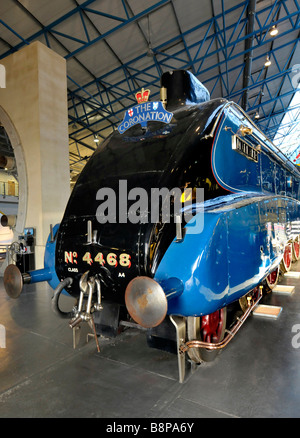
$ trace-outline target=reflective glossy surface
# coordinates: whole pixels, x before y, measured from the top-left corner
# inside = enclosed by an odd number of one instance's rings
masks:
[[[91,273],[100,273],[103,283],[102,293],[105,299],[115,301],[124,304],[124,295],[126,287],[130,280],[141,275],[153,276],[166,250],[176,235],[174,220],[170,223],[151,223],[151,189],[174,188],[196,187],[205,189],[205,197],[209,199],[226,192],[214,182],[212,171],[209,165],[212,139],[207,139],[200,144],[200,138],[211,130],[213,119],[212,115],[220,111],[224,102],[221,98],[192,107],[188,106],[175,110],[171,124],[166,127],[156,123],[149,126],[149,130],[145,132],[139,126],[134,126],[123,135],[116,133],[101,145],[89,161],[79,178],[71,196],[57,236],[56,251],[56,272],[60,279],[70,276],[75,279],[72,293],[79,294],[79,278],[88,268]],[[116,223],[99,223],[95,214],[100,204],[97,194],[100,188],[112,189],[116,195]],[[130,223],[126,213],[135,202],[126,198],[129,192],[137,187],[146,191],[149,203],[145,212],[146,218],[138,223]],[[87,245],[87,221],[91,221],[92,232],[96,234],[95,240]],[[123,267],[121,261],[122,254],[126,254],[131,263]],[[125,208],[125,214],[119,212],[119,207]],[[119,181],[126,182],[126,191]]]
[[[206,315],[238,299],[262,282],[265,277],[271,273],[280,262],[283,256],[286,243],[291,236],[288,232],[287,223],[291,225],[298,220],[299,210],[298,203],[292,199],[260,195],[254,197],[250,194],[240,194],[230,198],[230,205],[215,201],[213,208],[207,208],[204,213],[204,230],[198,234],[193,231],[192,227],[186,226],[187,231],[184,239],[181,243],[173,242],[168,249],[156,273],[155,279],[159,281],[177,273],[184,283],[184,293],[178,298],[169,303],[168,313],[186,316],[191,315]]]
[[[199,100],[195,88],[187,89],[191,84],[191,74],[178,74],[183,77],[182,87],[170,87],[170,104],[173,117],[169,124],[150,122],[145,130],[137,124],[122,134],[116,132],[101,145],[90,159],[75,185],[54,241],[47,241],[45,267],[51,271],[51,285],[54,289],[59,282],[68,277],[73,278],[72,286],[67,290],[75,297],[80,294],[79,281],[84,272],[100,277],[103,302],[115,303],[125,306],[125,290],[130,281],[140,276],[153,278],[160,283],[173,277],[179,278],[184,288],[183,293],[168,300],[168,314],[195,316],[210,314],[238,299],[255,287],[279,265],[288,241],[298,237],[300,216],[299,191],[300,174],[296,168],[271,144],[238,106],[223,99],[208,100],[208,92],[200,86]],[[165,222],[161,219],[163,199],[159,207],[153,201],[152,190],[164,188],[169,191],[175,188],[204,189],[204,203],[192,205],[195,221],[183,222],[184,230],[180,238],[176,237],[175,213],[176,195],[172,201],[169,221]],[[146,195],[146,202],[136,207],[138,197],[131,194],[142,193]],[[103,207],[111,194],[114,204],[111,212],[111,203]],[[136,220],[130,220],[135,207],[138,212]],[[153,208],[158,209],[158,216],[152,221]],[[178,76],[169,74],[168,81]],[[107,221],[107,211],[113,214]]]
[[[194,422],[200,434],[204,418],[299,418],[300,390],[299,358],[300,352],[299,324],[300,318],[300,279],[283,278],[281,284],[296,286],[295,292],[291,296],[270,294],[264,298],[263,304],[282,306],[283,310],[278,320],[250,317],[234,340],[215,362],[198,366],[192,374],[187,366],[185,383],[181,386],[178,382],[177,360],[172,353],[147,347],[145,333],[137,330],[127,330],[111,340],[104,337],[99,338],[101,353],[97,353],[95,343],[92,338],[86,343],[86,326],[82,326],[79,346],[74,351],[72,341],[72,331],[65,322],[50,311],[52,290],[47,283],[28,284],[18,300],[9,300],[0,278],[0,324],[6,328],[6,348],[0,348],[0,378],[1,418],[99,418],[99,432],[106,433],[107,423],[117,422],[119,418],[124,422],[139,425],[139,418],[149,422],[168,421]],[[300,271],[300,261],[292,265],[293,270]],[[72,301],[68,306],[66,310],[73,307]]]

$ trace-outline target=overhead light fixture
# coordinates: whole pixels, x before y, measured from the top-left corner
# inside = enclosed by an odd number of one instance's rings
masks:
[[[96,134],[94,137],[94,142],[97,143],[99,142],[99,140]]]
[[[265,65],[264,63],[265,67],[269,67],[271,64],[271,62],[269,56],[268,54],[266,57]]]
[[[276,26],[274,25],[270,28],[269,33],[272,37],[277,35],[278,34],[278,30]]]
[[[256,111],[255,118],[255,119],[259,119],[260,117],[259,113],[257,112]]]

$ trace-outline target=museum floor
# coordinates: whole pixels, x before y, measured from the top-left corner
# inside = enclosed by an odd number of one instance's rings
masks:
[[[0,324],[6,328],[6,348],[0,348],[0,417],[61,418],[166,418],[180,419],[214,417],[232,418],[237,417],[255,418],[300,417],[300,347],[297,335],[300,326],[300,279],[282,278],[280,284],[296,286],[292,295],[270,294],[262,302],[283,307],[278,319],[263,318],[251,315],[233,340],[214,362],[200,366],[192,373],[188,373],[183,384],[178,383],[177,357],[173,354],[152,349],[147,346],[144,332],[129,328],[115,339],[99,338],[101,353],[97,352],[94,339],[86,340],[86,328],[82,328],[79,346],[73,350],[72,333],[67,320],[59,319],[51,310],[52,291],[47,284],[27,285],[18,301],[8,298],[0,278]],[[292,266],[293,271],[300,270],[300,261]]]

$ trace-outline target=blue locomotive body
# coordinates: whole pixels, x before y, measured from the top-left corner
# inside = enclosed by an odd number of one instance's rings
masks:
[[[299,234],[300,212],[299,192],[300,175],[297,169],[264,135],[236,104],[222,99],[210,100],[207,90],[188,72],[176,71],[162,75],[162,88],[167,90],[166,112],[160,102],[135,107],[127,112],[119,131],[111,135],[95,152],[82,172],[73,190],[61,223],[48,238],[45,254],[45,268],[20,275],[15,266],[8,266],[4,278],[7,293],[15,299],[20,293],[24,282],[48,281],[54,291],[53,308],[59,315],[71,317],[60,311],[58,304],[59,294],[66,293],[78,298],[79,302],[71,321],[70,327],[92,319],[99,334],[105,325],[111,327],[115,335],[122,318],[148,328],[149,343],[152,347],[156,339],[176,341],[181,382],[183,378],[183,353],[187,351],[194,362],[206,361],[207,351],[212,352],[228,344],[225,336],[226,308],[234,303],[240,302],[246,318],[262,296],[257,286],[266,283],[270,289],[276,283],[280,266],[285,270],[289,270],[292,259],[299,259]],[[166,198],[169,204],[168,220],[162,221],[162,211]],[[205,195],[200,200],[194,196],[198,189]],[[187,202],[185,189],[189,189],[190,202]],[[156,189],[161,198],[153,198]],[[180,193],[173,193],[174,188],[178,188]],[[180,197],[180,210],[176,208]]]
[[[211,165],[216,181],[229,192],[228,195],[215,198],[204,202],[200,208],[203,215],[204,229],[197,234],[187,223],[185,238],[181,243],[174,241],[167,250],[154,277],[159,281],[177,275],[185,285],[183,294],[169,302],[168,313],[187,316],[192,315],[196,316],[210,314],[242,297],[258,285],[278,267],[286,251],[292,250],[287,247],[288,241],[292,244],[299,235],[300,204],[299,199],[299,172],[259,130],[235,103],[225,103],[217,117],[212,131],[209,135],[214,138],[211,153]]]
[[[298,226],[299,216],[299,202],[283,197],[252,194],[247,196],[243,194],[233,197],[229,195],[225,205],[217,204],[204,211],[204,231],[198,234],[190,234],[188,225],[184,240],[180,243],[174,241],[166,252],[156,272],[155,279],[159,282],[176,274],[184,283],[184,291],[180,296],[169,301],[168,314],[188,316],[200,316],[209,314],[239,299],[264,281],[279,265],[283,257],[286,246],[293,236],[297,238],[298,234],[296,230],[292,233],[288,228],[289,224]]]

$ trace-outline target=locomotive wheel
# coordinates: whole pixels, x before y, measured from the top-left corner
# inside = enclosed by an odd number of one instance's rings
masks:
[[[266,277],[264,287],[265,292],[268,293],[272,291],[276,286],[278,282],[279,276],[279,272],[280,270],[278,266],[277,268]]]
[[[197,339],[209,343],[218,343],[222,341],[225,334],[227,315],[227,308],[225,307],[211,314],[200,317],[190,317],[188,320],[188,336],[189,340]],[[203,348],[191,348],[188,354],[191,360],[197,363],[203,362],[209,362],[215,359],[219,350],[211,350]]]
[[[248,299],[249,300],[251,305],[258,299],[259,295],[259,286],[256,286],[254,289],[244,296],[239,299],[239,303],[242,311],[243,313],[248,309],[249,305]]]
[[[292,247],[293,257],[293,261],[295,261],[299,260],[300,255],[300,251],[299,236],[297,236],[293,242]]]
[[[281,263],[281,268],[284,273],[289,271],[291,269],[292,259],[292,245],[293,244],[289,243],[285,246],[284,253]]]

